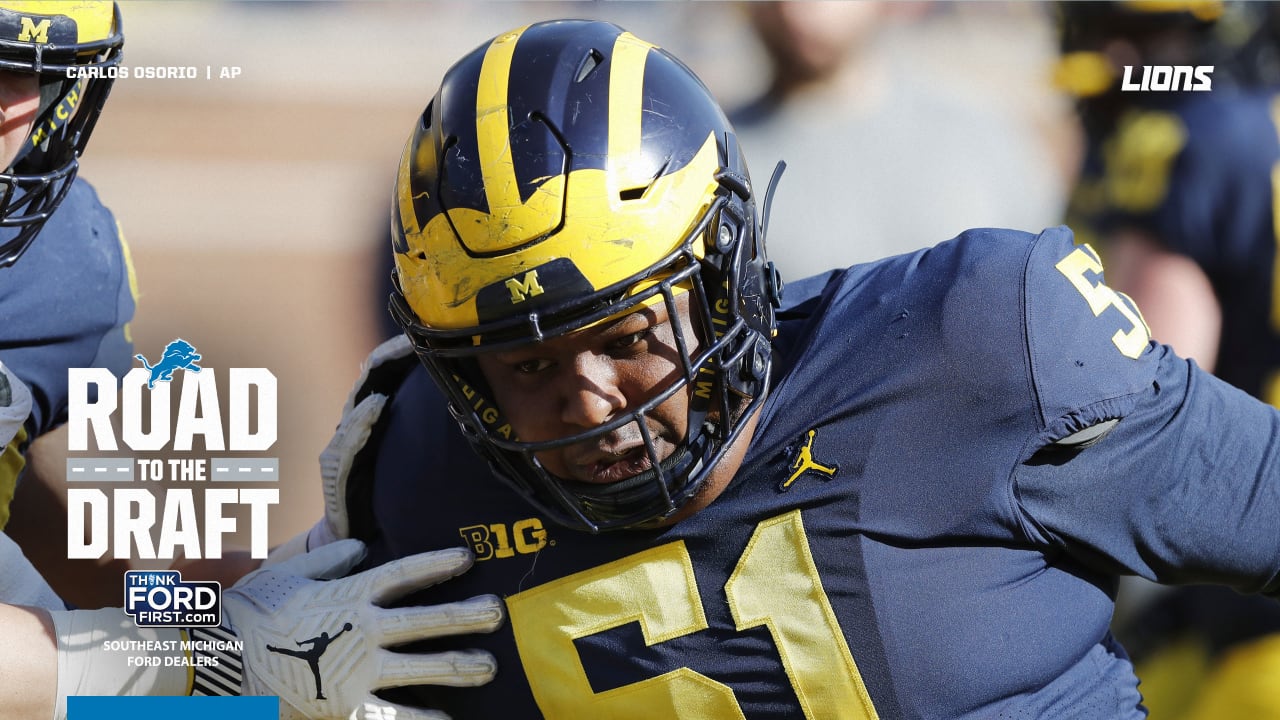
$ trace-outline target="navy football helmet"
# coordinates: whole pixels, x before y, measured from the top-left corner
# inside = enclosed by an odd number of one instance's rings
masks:
[[[415,127],[402,155],[391,220],[396,268],[391,311],[445,395],[462,430],[503,481],[557,522],[589,531],[644,526],[671,516],[693,497],[765,396],[780,281],[765,256],[763,223],[735,134],[717,103],[694,73],[668,53],[607,22],[561,21],[536,24],[499,36],[454,64]],[[664,302],[673,323],[691,324],[698,346],[680,348],[684,366],[678,377],[646,402],[587,432],[546,442],[525,442],[514,435],[476,367],[477,354],[535,343],[581,329],[635,308]],[[594,440],[626,424],[639,424],[665,399],[681,391],[690,397],[687,435],[674,455],[660,459],[651,438],[644,437],[651,469],[615,484],[592,485],[555,477],[535,457],[540,452]],[[677,296],[690,296],[688,318],[677,312]]]
[[[40,103],[32,129],[16,159],[0,175],[0,268],[10,265],[18,259],[59,204],[77,174],[78,162],[106,99],[122,55],[123,37],[119,10],[113,2],[1,1],[0,6],[0,70],[37,75],[40,85]]]

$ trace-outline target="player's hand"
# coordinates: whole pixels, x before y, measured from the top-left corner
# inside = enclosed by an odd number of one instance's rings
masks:
[[[373,695],[376,689],[414,685],[478,686],[491,681],[496,671],[495,659],[481,649],[432,653],[398,653],[385,648],[436,637],[494,631],[505,617],[502,601],[492,594],[443,605],[391,608],[382,606],[414,591],[442,582],[467,570],[474,561],[470,552],[461,548],[412,555],[340,580],[315,580],[344,574],[362,558],[365,548],[356,540],[343,540],[248,575],[223,595],[224,620],[243,643],[243,695],[279,695],[281,720],[336,718],[393,717],[397,720],[440,720],[448,717],[439,712],[395,705]]]
[[[0,362],[0,453],[4,452],[6,447],[18,433],[29,415],[32,403],[31,396],[26,386],[6,367]],[[16,446],[11,452],[17,452]]]
[[[347,508],[346,495],[350,471],[356,455],[365,445],[385,405],[387,398],[384,394],[369,394],[353,408],[345,409],[341,420],[331,440],[320,456],[320,465],[325,508],[324,517],[310,529],[307,539],[307,549],[314,549],[350,536],[350,525]]]
[[[388,362],[408,356],[413,350],[406,336],[398,335],[376,347],[362,365],[362,372],[344,406],[341,420],[330,442],[320,456],[322,483],[325,502],[325,517],[310,530],[306,548],[314,549],[339,539],[350,538],[350,525],[347,508],[347,489],[351,469],[357,455],[364,447],[387,402],[387,396],[375,390],[382,385],[377,378],[380,369]],[[363,392],[367,394],[357,402]]]
[[[383,342],[362,363],[362,371],[346,401],[339,424],[332,438],[320,455],[322,489],[325,505],[324,515],[312,527],[273,549],[262,567],[269,567],[311,550],[351,536],[351,526],[348,505],[348,490],[351,471],[356,459],[367,443],[388,399],[385,393],[397,383],[400,377],[387,363],[410,356],[412,347],[407,338],[401,335]]]

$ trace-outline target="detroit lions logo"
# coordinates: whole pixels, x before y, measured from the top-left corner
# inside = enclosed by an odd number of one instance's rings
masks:
[[[200,372],[202,368],[195,363],[202,357],[191,344],[182,339],[178,338],[166,345],[161,358],[155,365],[151,365],[141,353],[135,356],[150,373],[148,381],[148,388],[153,390],[155,382],[168,382],[172,380],[174,372],[180,369],[195,372]]]

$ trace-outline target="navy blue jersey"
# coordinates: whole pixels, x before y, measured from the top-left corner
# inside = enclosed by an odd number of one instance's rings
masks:
[[[78,178],[24,255],[11,267],[0,269],[0,360],[29,387],[33,400],[32,412],[22,432],[23,444],[66,422],[68,407],[67,369],[71,367],[107,367],[120,377],[132,366],[132,346],[126,330],[134,312],[133,274],[117,224],[88,183]],[[0,514],[7,518],[7,505],[16,479],[0,471]]]
[[[1223,323],[1215,374],[1254,395],[1280,406],[1280,290],[1275,281],[1278,271],[1276,251],[1280,231],[1274,199],[1280,176],[1280,97],[1276,88],[1249,90],[1225,86],[1210,93],[1178,93],[1158,106],[1133,109],[1121,118],[1112,133],[1090,142],[1084,173],[1072,198],[1070,224],[1081,232],[1102,235],[1117,229],[1132,228],[1144,231],[1171,251],[1190,257],[1205,271],[1221,304]],[[1105,258],[1105,244],[1098,247]]]
[[[442,708],[455,718],[966,718],[1029,717],[1131,718],[1144,716],[1131,666],[1108,632],[1117,574],[1135,573],[1163,581],[1220,581],[1248,591],[1280,594],[1280,553],[1273,520],[1280,515],[1280,414],[1151,343],[1135,309],[1103,284],[1096,257],[1060,227],[1036,236],[1004,230],[974,230],[937,247],[791,284],[780,317],[772,390],[741,469],[723,494],[697,514],[669,528],[590,535],[552,525],[498,482],[468,448],[424,371],[414,370],[394,396],[376,458],[372,505],[379,527],[367,563],[463,543],[478,555],[474,569],[417,597],[428,604],[493,592],[506,598],[510,621],[497,632],[433,642],[429,648],[487,648],[498,658],[498,677],[483,688],[399,689],[391,697]],[[1116,418],[1111,432],[1089,447],[1059,447],[1053,442]]]

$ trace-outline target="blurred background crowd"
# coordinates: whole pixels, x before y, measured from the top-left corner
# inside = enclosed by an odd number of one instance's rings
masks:
[[[1275,37],[1270,4],[932,2],[678,3],[600,2],[477,3],[457,2],[124,2],[126,67],[197,67],[197,79],[122,79],[116,83],[81,170],[116,214],[132,247],[141,293],[132,337],[139,352],[152,357],[176,336],[195,343],[209,367],[269,367],[279,379],[281,504],[272,514],[272,542],[279,543],[309,526],[321,511],[316,458],[328,439],[363,356],[393,330],[385,311],[389,193],[403,141],[451,61],[502,31],[544,18],[579,17],[609,19],[686,60],[731,113],[757,184],[763,186],[778,159],[789,164],[772,208],[770,252],[787,279],[933,245],[973,226],[1002,226],[1034,231],[1066,221],[1101,251],[1111,284],[1137,298],[1156,336],[1254,394],[1275,399],[1270,368],[1279,364],[1280,297],[1274,291],[1280,179]],[[1154,659],[1143,681],[1158,717],[1197,718],[1196,684],[1243,642],[1280,628],[1273,607],[1236,609],[1235,598],[1152,596],[1135,586],[1124,606],[1145,620],[1122,628],[1141,660]],[[1209,93],[1119,93],[1116,68],[1125,65],[1215,65]],[[1280,699],[1280,667],[1255,654],[1243,675]],[[1157,652],[1192,635],[1198,639],[1177,646],[1178,665]],[[1280,717],[1259,704],[1232,717]],[[56,435],[41,442],[66,449]]]

